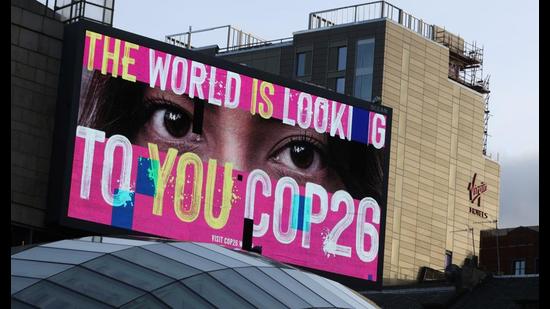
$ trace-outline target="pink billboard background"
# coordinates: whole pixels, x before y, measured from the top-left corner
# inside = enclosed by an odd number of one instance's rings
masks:
[[[131,229],[137,231],[174,239],[192,241],[215,243],[230,247],[241,247],[247,194],[253,194],[247,187],[249,173],[243,171],[233,170],[231,177],[233,181],[231,205],[228,221],[222,229],[214,229],[205,222],[205,199],[207,171],[207,163],[203,161],[203,174],[202,193],[199,214],[193,222],[184,222],[176,216],[175,208],[175,178],[180,176],[175,165],[172,169],[164,193],[162,215],[153,214],[153,194],[139,190],[138,182],[143,181],[141,176],[150,172],[149,166],[140,165],[141,160],[150,158],[148,148],[132,145],[132,156],[125,159],[131,160],[130,191],[134,194],[133,205],[111,206],[103,197],[101,188],[105,181],[103,177],[104,165],[105,143],[96,142],[93,154],[89,198],[85,199],[80,196],[85,152],[85,140],[77,136],[75,146],[68,217]],[[308,221],[308,212],[296,202],[296,196],[306,196],[303,185],[293,195],[287,189],[281,192],[282,208],[280,219],[280,230],[287,231],[294,230],[296,235],[290,243],[284,244],[274,236],[274,209],[277,180],[270,178],[271,196],[263,196],[261,184],[255,184],[253,217],[255,225],[259,225],[261,216],[268,215],[267,230],[262,236],[252,238],[254,245],[261,245],[263,249],[262,254],[284,262],[363,278],[376,281],[377,259],[368,263],[361,261],[355,250],[359,235],[356,227],[363,222],[371,222],[379,235],[380,225],[373,222],[373,210],[369,209],[362,218],[357,215],[359,200],[353,200],[352,213],[348,213],[348,208],[343,201],[336,207],[331,204],[333,193],[327,193],[328,205],[325,218],[320,223],[310,223],[309,228],[305,227]],[[339,224],[343,224],[344,228],[336,241],[338,245],[353,248],[349,257],[331,253],[327,248],[327,236]],[[221,211],[220,205],[223,194],[223,166],[217,165],[213,197],[213,216],[218,217]],[[121,173],[123,158],[122,149],[114,150],[111,185],[112,191],[121,183],[118,177]],[[192,198],[192,188],[196,175],[188,167],[181,209],[189,210]],[[314,195],[311,199],[311,213],[320,213],[320,198]],[[308,249],[303,244],[303,233],[310,232],[310,241]],[[364,248],[369,249],[372,245],[370,236],[365,235],[363,240]],[[166,154],[161,152],[159,156],[161,165],[166,161]],[[116,210],[133,207],[131,211],[121,212]],[[352,218],[346,225],[346,218]],[[119,222],[132,222],[125,225]]]

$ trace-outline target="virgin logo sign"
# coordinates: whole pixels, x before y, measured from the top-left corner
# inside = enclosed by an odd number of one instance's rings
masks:
[[[487,191],[487,184],[483,182],[482,181],[480,185],[476,185],[476,181],[477,173],[474,173],[474,175],[471,182],[469,183],[468,188],[469,192],[469,196],[471,203],[474,203],[477,199],[477,205],[479,208],[481,200],[480,198],[482,193],[486,191]]]

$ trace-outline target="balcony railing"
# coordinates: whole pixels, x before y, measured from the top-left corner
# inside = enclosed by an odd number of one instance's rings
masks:
[[[196,34],[209,32],[208,41],[217,43],[220,52],[224,52],[247,48],[258,47],[264,45],[272,44],[276,41],[281,41],[286,39],[267,41],[249,33],[245,32],[230,25],[222,26],[204,29],[196,30],[191,29],[187,32],[169,35],[165,36],[165,42],[186,48],[193,49],[193,43],[199,41],[198,47],[200,44],[201,37]]]
[[[407,13],[401,9],[391,4],[384,1],[377,1],[368,3],[332,9],[314,12],[310,13],[309,18],[309,24],[308,29],[315,29],[350,23],[354,23],[383,18],[390,19],[431,40],[434,40],[434,26],[427,23]]]
[[[442,28],[429,24],[422,20],[385,1],[376,1],[368,3],[314,12],[309,14],[309,30],[324,28],[339,25],[356,23],[384,18],[389,19],[420,35],[425,38],[443,45],[449,48],[450,61],[449,66],[449,78],[450,78],[473,89],[482,93],[488,93],[488,80],[483,78],[483,48],[471,43],[466,42],[460,37],[449,32]]]

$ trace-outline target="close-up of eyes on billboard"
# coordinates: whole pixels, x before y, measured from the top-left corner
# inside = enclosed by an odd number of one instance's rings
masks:
[[[68,122],[57,129],[58,145],[64,145],[55,157],[60,167],[57,192],[69,191],[69,196],[58,196],[58,219],[61,224],[99,231],[106,228],[181,240],[213,243],[232,248],[241,248],[247,230],[243,229],[246,219],[253,220],[252,244],[262,247],[262,255],[290,264],[376,282],[381,279],[381,265],[385,220],[391,120],[391,109],[342,95],[311,85],[294,81],[118,30],[82,22],[67,28],[64,36],[76,44],[65,44],[60,91],[61,109],[56,120]]]

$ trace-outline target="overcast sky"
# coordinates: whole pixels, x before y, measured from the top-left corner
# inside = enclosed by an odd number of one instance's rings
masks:
[[[475,41],[484,46],[484,74],[490,74],[490,111],[488,152],[501,163],[501,213],[498,226],[507,227],[523,225],[538,225],[539,219],[538,173],[539,151],[539,55],[538,24],[539,5],[537,1],[520,1],[514,0],[496,1],[463,0],[459,1],[425,0],[410,1],[394,0],[388,2],[429,23],[439,25],[471,42]],[[191,26],[194,30],[230,24],[267,40],[291,37],[293,32],[306,29],[310,12],[363,3],[369,1],[288,0],[266,1],[187,1],[115,0],[114,27],[163,41],[165,35],[184,32]]]

